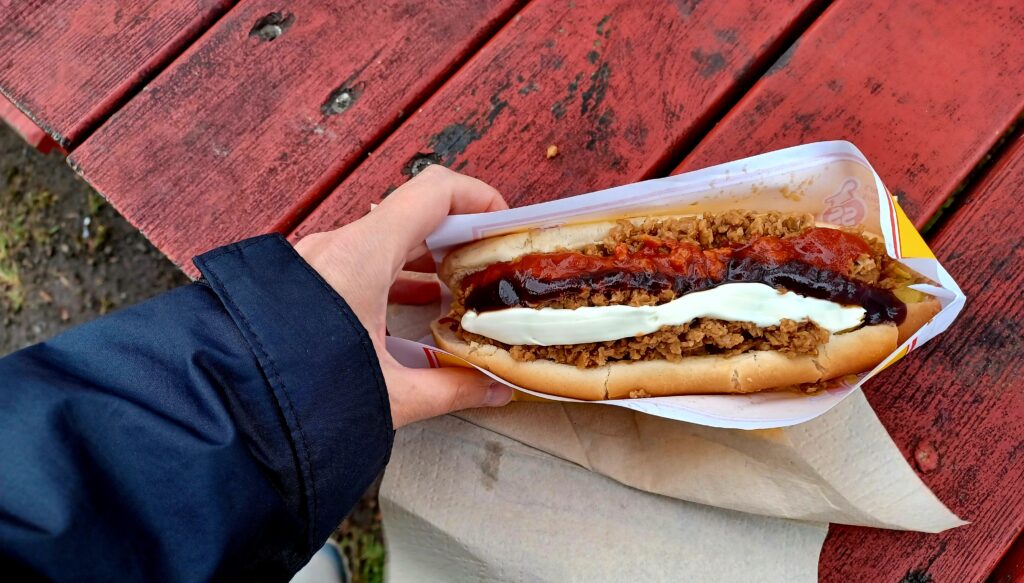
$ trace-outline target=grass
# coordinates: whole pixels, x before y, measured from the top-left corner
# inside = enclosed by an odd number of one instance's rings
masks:
[[[5,187],[0,200],[0,295],[4,300],[8,312],[17,313],[24,306],[25,294],[19,266],[19,258],[29,245],[47,246],[54,232],[53,228],[30,228],[29,225],[41,224],[36,219],[54,204],[56,198],[50,191],[25,188],[25,179],[15,168],[8,173]]]
[[[354,583],[383,583],[385,549],[379,534],[366,532],[353,536],[345,536],[338,542],[349,561]]]
[[[369,489],[332,536],[338,543],[349,562],[354,583],[381,583],[384,578],[385,550],[378,497],[379,481]]]

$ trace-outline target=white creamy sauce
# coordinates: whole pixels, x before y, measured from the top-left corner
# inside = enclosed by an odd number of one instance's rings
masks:
[[[618,305],[569,309],[541,308],[510,308],[480,313],[466,311],[461,320],[462,329],[511,345],[561,345],[608,341],[653,333],[663,327],[681,325],[701,317],[732,321],[750,322],[762,327],[779,325],[783,319],[798,321],[809,320],[834,333],[856,327],[862,323],[866,311],[858,306],[844,306],[830,301],[802,296],[792,292],[781,293],[768,285],[757,283],[730,283],[704,291],[690,293],[667,303],[655,306],[635,306]]]

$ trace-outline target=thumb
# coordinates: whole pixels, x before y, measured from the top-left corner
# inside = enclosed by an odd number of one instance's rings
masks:
[[[385,377],[391,402],[392,416],[395,428],[417,421],[460,410],[479,407],[496,407],[505,405],[511,400],[513,390],[475,370],[462,368],[414,369],[399,367],[385,371]]]

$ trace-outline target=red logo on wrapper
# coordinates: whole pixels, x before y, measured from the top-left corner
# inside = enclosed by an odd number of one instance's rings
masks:
[[[838,193],[829,197],[824,200],[826,207],[822,214],[822,220],[832,224],[851,227],[860,224],[866,215],[866,206],[856,195],[856,191],[859,184],[856,180],[848,179],[841,186]]]

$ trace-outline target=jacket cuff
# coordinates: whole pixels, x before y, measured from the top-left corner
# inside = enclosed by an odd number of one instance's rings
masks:
[[[259,362],[269,386],[268,394],[250,397],[270,399],[294,455],[300,495],[304,501],[311,548],[318,548],[387,464],[394,436],[388,395],[376,353],[367,332],[344,300],[307,264],[281,235],[265,235],[222,247],[195,258],[194,263],[223,304]]]

